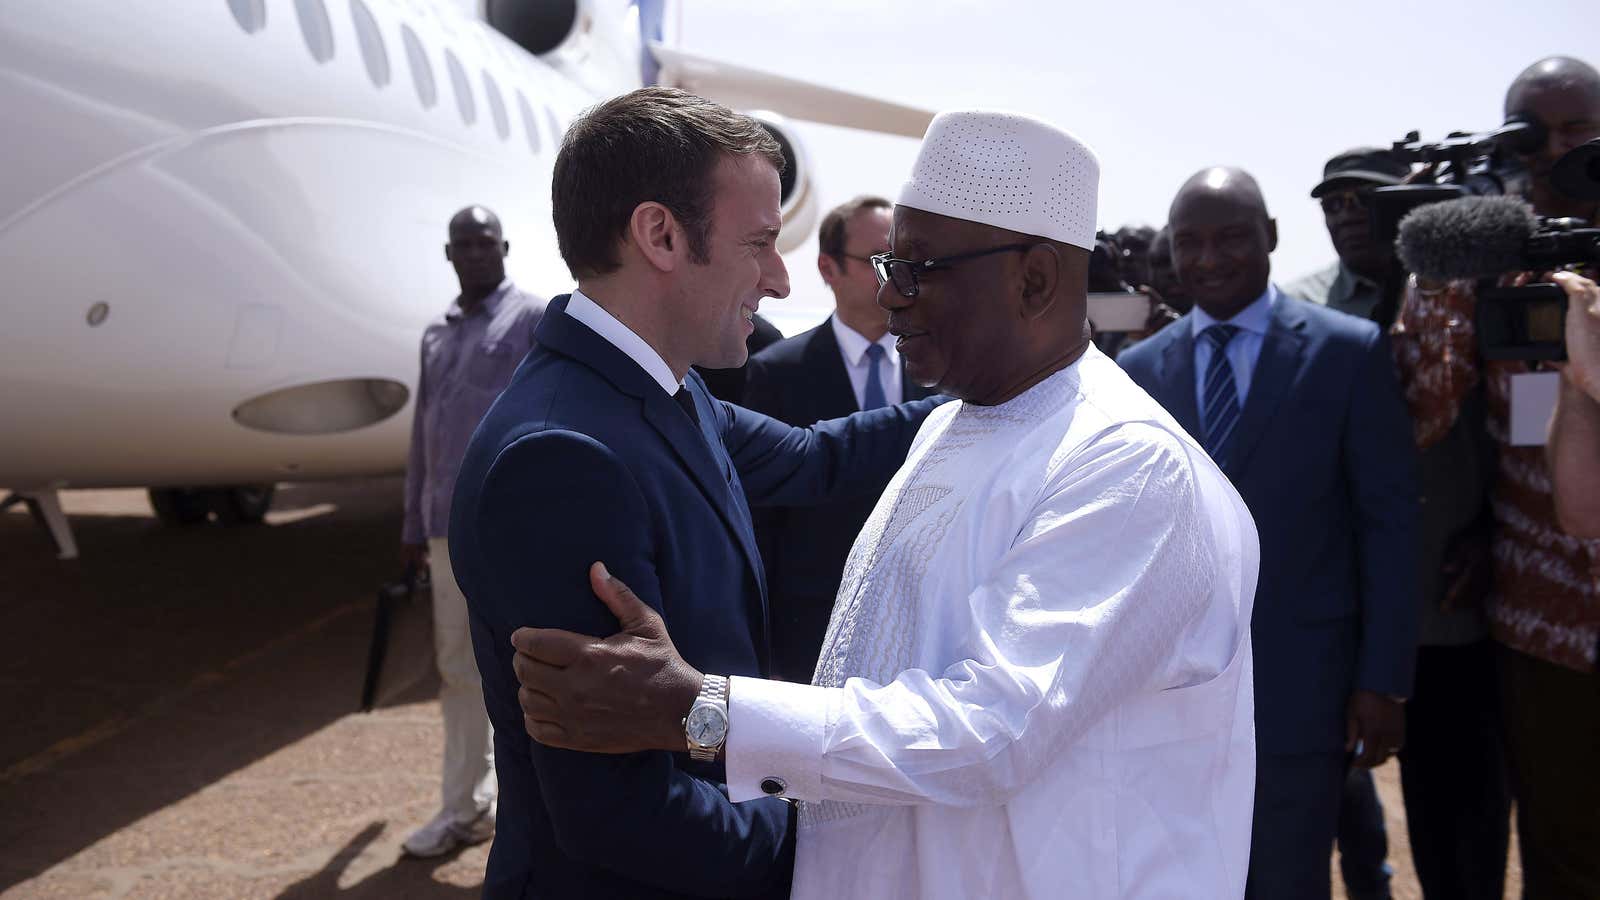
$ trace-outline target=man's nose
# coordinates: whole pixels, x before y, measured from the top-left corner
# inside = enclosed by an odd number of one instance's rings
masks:
[[[904,297],[892,283],[887,281],[880,284],[876,295],[876,302],[881,308],[891,312],[908,307],[912,302],[911,298]]]
[[[765,295],[779,299],[786,298],[790,292],[790,281],[786,266],[781,255],[772,252],[772,262],[764,268],[762,290]]]

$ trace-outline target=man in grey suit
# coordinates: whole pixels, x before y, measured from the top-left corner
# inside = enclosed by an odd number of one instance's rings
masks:
[[[1411,690],[1416,641],[1417,465],[1410,425],[1386,342],[1374,324],[1286,296],[1271,284],[1269,255],[1276,245],[1276,228],[1253,178],[1238,169],[1212,168],[1194,175],[1180,190],[1169,211],[1176,269],[1197,305],[1184,319],[1125,352],[1119,360],[1131,376],[1193,433],[1239,489],[1258,525],[1263,559],[1252,628],[1256,657],[1257,792],[1247,896],[1258,898],[1328,897],[1330,856],[1344,777],[1349,764],[1373,767],[1398,751],[1404,740],[1403,700]]]

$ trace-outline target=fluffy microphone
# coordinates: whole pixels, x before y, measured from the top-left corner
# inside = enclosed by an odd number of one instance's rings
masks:
[[[1520,199],[1502,196],[1478,196],[1424,205],[1410,212],[1399,224],[1397,244],[1398,256],[1406,270],[1426,279],[1445,280],[1486,278],[1525,268],[1525,247],[1538,228],[1538,219],[1531,207]]]

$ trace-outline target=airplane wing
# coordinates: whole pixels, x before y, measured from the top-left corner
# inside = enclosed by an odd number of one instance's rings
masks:
[[[667,46],[653,39],[646,45],[660,66],[657,83],[686,90],[736,109],[761,109],[802,120],[921,139],[934,112],[740,66]]]

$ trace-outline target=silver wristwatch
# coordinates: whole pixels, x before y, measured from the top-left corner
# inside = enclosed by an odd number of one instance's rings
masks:
[[[688,751],[692,759],[705,762],[715,761],[725,742],[728,730],[728,678],[723,676],[704,675],[701,689],[684,722]]]

